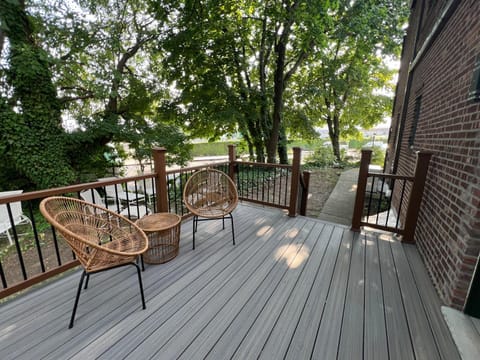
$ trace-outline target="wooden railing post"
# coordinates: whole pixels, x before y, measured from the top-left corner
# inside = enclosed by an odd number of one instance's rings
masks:
[[[299,188],[300,175],[301,155],[301,148],[297,147],[294,147],[293,150],[292,173],[291,178],[290,201],[289,205],[288,216],[295,217],[297,212],[297,203]]]
[[[309,191],[309,185],[311,172],[307,171],[303,171],[303,180],[300,207],[299,213],[303,216],[306,216],[306,211],[308,199]]]
[[[353,231],[360,232],[360,225],[363,212],[364,201],[367,182],[369,165],[371,160],[372,150],[368,149],[363,149],[361,152],[361,160],[359,172],[358,177],[356,193],[354,209],[352,220],[352,224],[351,229]]]
[[[426,178],[430,161],[432,154],[431,152],[419,151],[417,154],[417,159],[413,183],[409,198],[406,215],[404,230],[402,241],[408,243],[414,243],[414,236],[418,218],[418,216],[423,195]]]
[[[235,169],[236,153],[236,149],[235,145],[231,144],[229,146],[228,144],[229,163],[229,175],[233,182],[236,183],[235,176]]]
[[[168,212],[168,201],[167,194],[168,190],[167,186],[166,163],[166,149],[163,147],[155,147],[152,149],[154,164],[154,170],[156,174],[156,182],[155,180],[156,188],[156,192],[157,212]]]

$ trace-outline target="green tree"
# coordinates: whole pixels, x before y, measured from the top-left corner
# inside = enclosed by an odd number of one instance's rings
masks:
[[[0,20],[0,80],[2,84],[0,95],[1,127],[1,156],[4,164],[14,164],[10,169],[27,178],[38,188],[62,185],[85,179],[82,174],[101,174],[109,164],[104,155],[111,143],[126,143],[141,154],[149,144],[166,145],[170,153],[175,153],[172,159],[183,163],[188,157],[188,147],[181,146],[185,138],[175,125],[158,116],[156,108],[165,95],[165,87],[152,74],[152,68],[158,66],[160,59],[154,40],[158,40],[164,31],[161,20],[151,17],[147,2],[130,0],[117,1],[109,0],[98,1],[82,0],[65,2],[52,0],[23,2],[2,0]],[[65,132],[61,125],[63,119],[70,119],[75,125],[73,131]],[[141,149],[138,139],[143,136],[145,145]],[[170,10],[165,8],[165,16]]]
[[[36,6],[40,19],[39,24],[43,27],[45,36],[44,43],[51,53],[58,53],[55,65],[56,82],[61,94],[61,100],[65,107],[65,112],[79,124],[80,128],[73,135],[72,151],[81,145],[85,159],[105,151],[105,146],[110,142],[127,144],[134,151],[133,156],[140,159],[145,157],[145,150],[138,138],[144,137],[143,144],[161,144],[167,147],[170,154],[175,154],[169,158],[182,163],[188,158],[188,147],[181,147],[186,139],[172,122],[157,115],[156,108],[160,102],[168,93],[164,84],[153,75],[154,69],[159,67],[161,56],[156,44],[164,36],[165,24],[172,9],[166,4],[156,2],[159,15],[156,19],[150,13],[149,3],[142,0],[101,1],[91,0],[72,1],[75,6],[59,1],[41,2]]]
[[[382,63],[385,56],[398,53],[408,8],[405,0],[265,1],[228,1],[206,0],[183,2],[164,47],[168,56],[165,63],[167,78],[176,89],[175,97],[163,104],[162,110],[177,118],[193,136],[216,138],[225,133],[240,132],[248,144],[250,155],[260,161],[275,162],[277,151],[281,162],[286,162],[286,143],[288,134],[314,134],[314,127],[323,124],[328,124],[335,156],[340,159],[339,142],[340,136],[355,131],[357,125],[370,126],[382,120],[389,108],[389,99],[378,92],[389,86],[388,82],[392,75]]]
[[[393,71],[388,69],[385,63],[386,57],[398,55],[402,37],[402,25],[406,20],[408,8],[405,1],[398,0],[364,1],[340,1],[338,7],[331,13],[332,25],[327,31],[328,45],[314,54],[308,63],[308,67],[302,70],[295,79],[297,86],[290,95],[290,104],[294,111],[296,124],[306,124],[306,129],[327,124],[335,158],[340,161],[340,150],[339,145],[340,137],[355,134],[359,128],[369,128],[380,122],[391,113],[391,100]]]
[[[49,56],[37,45],[32,25],[25,11],[25,5],[23,1],[14,1],[0,0],[0,23],[2,33],[9,41],[9,49],[7,57],[9,68],[2,70],[2,80],[6,83],[1,87],[0,98],[0,115],[2,119],[0,123],[1,149],[1,158],[3,164],[15,164],[14,169],[18,171],[41,188],[68,184],[74,180],[74,173],[68,161],[64,144],[64,136],[61,126],[61,110],[54,85],[51,80],[52,76],[50,70]]]
[[[315,48],[322,47],[324,43],[324,29],[329,7],[335,1],[228,1],[209,0],[200,2],[187,0],[172,29],[165,47],[169,56],[166,62],[167,76],[179,93],[163,108],[174,114],[185,123],[193,136],[216,138],[224,133],[240,132],[248,143],[251,156],[255,153],[257,161],[275,162],[278,150],[282,164],[286,162],[286,131],[283,121],[284,94],[290,83],[292,76],[299,70]]]

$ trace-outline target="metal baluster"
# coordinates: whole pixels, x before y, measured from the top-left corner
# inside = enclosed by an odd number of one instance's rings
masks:
[[[28,206],[30,218],[31,223],[34,234],[34,238],[40,263],[42,273],[43,272],[45,272],[45,266],[41,249],[41,247],[40,243],[36,226],[36,224],[33,212],[33,208],[31,202],[32,201],[28,201]]]

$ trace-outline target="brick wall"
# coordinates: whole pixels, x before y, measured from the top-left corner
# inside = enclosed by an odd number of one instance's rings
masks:
[[[433,152],[415,237],[416,242],[436,287],[445,303],[463,309],[468,289],[480,249],[480,103],[468,99],[476,59],[480,54],[480,0],[466,0],[459,3],[431,45],[411,71],[410,81],[411,87],[407,94],[408,100],[404,118],[403,135],[391,136],[388,167],[394,167],[396,153],[394,147],[401,147],[396,160],[397,174],[412,174],[415,162],[415,150],[428,150]],[[403,64],[409,63],[415,55],[414,51],[416,27],[419,23],[423,23],[416,45],[417,53],[431,32],[435,22],[430,19],[439,16],[448,1],[416,0],[405,45],[411,48],[404,50]],[[399,81],[392,125],[392,133],[399,134],[401,116],[394,116],[403,113],[403,97],[407,86],[405,81],[402,85]],[[421,102],[418,122],[414,125],[415,107],[417,101]],[[425,6],[424,15],[429,21],[419,21],[421,6]],[[395,138],[400,139],[396,145]],[[409,140],[413,139],[413,147]]]

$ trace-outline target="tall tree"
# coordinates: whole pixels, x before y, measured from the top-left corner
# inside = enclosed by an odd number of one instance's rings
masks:
[[[304,121],[310,127],[327,125],[335,157],[340,161],[339,141],[341,136],[354,134],[360,128],[370,128],[391,114],[392,79],[394,72],[386,66],[385,60],[389,57],[398,55],[403,33],[402,26],[406,21],[408,10],[406,2],[401,0],[389,0],[377,1],[369,0],[349,1],[343,0],[335,10],[330,13],[332,21],[331,26],[326,33],[329,45],[316,52],[308,62],[308,67],[301,70],[294,82],[298,85],[291,94],[290,104],[295,110],[296,116]]]
[[[10,169],[18,171],[41,188],[68,184],[74,180],[74,173],[68,161],[64,144],[64,134],[61,127],[61,108],[57,96],[56,89],[53,84],[50,69],[49,56],[37,44],[32,26],[26,11],[24,1],[12,0],[0,0],[0,24],[2,32],[9,41],[9,49],[7,57],[8,68],[2,68],[2,78],[5,82],[0,91],[0,115],[2,119],[0,123],[1,153],[2,163]]]
[[[175,125],[158,116],[155,109],[168,91],[151,73],[161,60],[154,41],[159,40],[164,32],[162,18],[156,19],[150,15],[148,3],[138,0],[75,0],[67,2],[56,0],[39,1],[35,0],[27,2],[2,0],[0,19],[0,78],[2,82],[0,108],[2,118],[0,156],[21,177],[27,177],[36,188],[52,187],[86,179],[81,175],[105,171],[108,162],[104,155],[110,142],[130,144],[130,148],[138,151],[137,157],[145,157],[145,150],[138,137],[148,138],[148,145],[167,145],[169,152],[177,155],[170,159],[183,163],[188,157],[188,147],[181,146],[185,138]],[[67,133],[61,124],[66,119],[75,124]],[[164,20],[171,10],[167,6],[162,14]]]
[[[405,0],[363,0],[305,1],[299,0],[233,1],[204,0],[200,1],[187,1],[181,6],[165,46],[168,55],[166,63],[167,77],[176,89],[176,96],[162,108],[178,118],[194,136],[215,138],[226,132],[240,132],[248,143],[251,156],[255,154],[257,161],[275,162],[277,151],[281,162],[286,162],[285,142],[292,127],[304,123],[310,130],[322,123],[327,123],[337,159],[340,159],[339,140],[342,133],[354,131],[356,124],[371,125],[382,120],[382,116],[388,111],[388,99],[378,92],[387,87],[391,76],[382,63],[385,56],[398,53],[408,8]]]
[[[313,50],[324,43],[324,29],[329,7],[335,1],[229,1],[208,0],[204,1],[186,1],[167,42],[169,78],[177,86],[178,96],[171,105],[178,115],[186,119],[190,130],[197,135],[209,134],[213,137],[224,131],[240,131],[249,144],[251,155],[255,150],[257,161],[263,161],[276,162],[279,142],[285,129],[282,123],[284,94],[290,83],[291,77],[299,70]],[[286,163],[285,142],[280,142],[281,162]]]
[[[161,9],[161,15],[156,19],[151,15],[148,2],[137,0],[78,0],[73,2],[76,6],[59,1],[50,1],[44,6],[38,3],[38,14],[48,14],[41,17],[41,24],[45,29],[44,45],[53,53],[58,53],[55,71],[58,77],[57,84],[66,111],[82,127],[73,134],[72,138],[83,143],[85,154],[94,153],[111,141],[129,143],[131,148],[136,149],[138,136],[148,136],[150,140],[156,135],[154,143],[169,143],[169,153],[177,153],[176,159],[183,162],[187,155],[180,147],[179,139],[184,140],[177,128],[156,114],[155,107],[167,93],[164,86],[159,79],[152,75],[152,69],[157,68],[160,57],[155,45],[162,37],[165,30],[164,23],[172,9],[165,3],[157,4],[157,9]],[[175,133],[175,143],[163,135]],[[152,129],[165,129],[169,127],[168,131],[157,131],[152,134]],[[78,147],[74,142],[72,149]],[[138,149],[141,154],[143,149]]]

